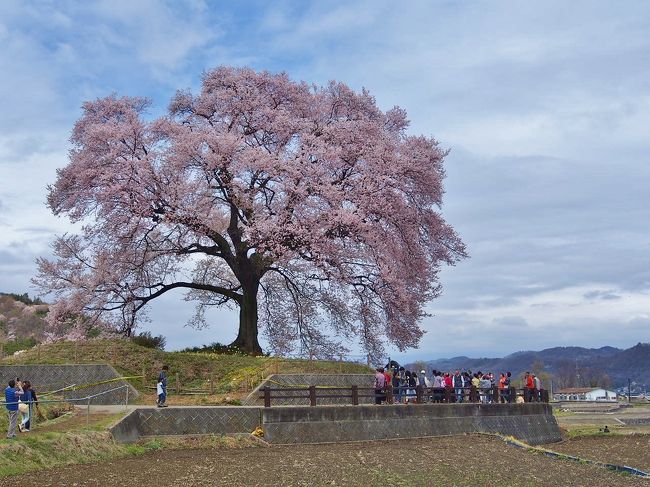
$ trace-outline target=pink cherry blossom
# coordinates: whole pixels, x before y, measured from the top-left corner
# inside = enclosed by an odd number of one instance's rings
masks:
[[[260,353],[258,326],[274,352],[337,357],[348,343],[357,338],[369,353],[379,355],[388,343],[403,349],[417,345],[423,333],[420,323],[425,314],[424,305],[442,291],[437,275],[442,264],[452,265],[465,255],[464,244],[441,216],[445,152],[433,138],[408,135],[406,113],[397,107],[383,113],[366,90],[358,94],[342,83],[332,82],[323,88],[291,81],[288,76],[242,68],[221,67],[204,74],[201,93],[178,92],[169,105],[169,115],[151,121],[145,117],[149,103],[146,99],[111,96],[83,104],[83,115],[74,127],[69,165],[58,171],[57,181],[50,189],[47,203],[54,213],[84,224],[81,235],[60,235],[54,244],[55,260],[38,259],[39,272],[34,282],[59,300],[48,322],[54,335],[66,315],[82,315],[108,323],[128,335],[143,317],[150,302],[172,289],[186,289],[188,298],[198,303],[193,325],[205,325],[204,312],[209,306],[234,306],[240,310],[239,333],[233,344],[253,354]]]

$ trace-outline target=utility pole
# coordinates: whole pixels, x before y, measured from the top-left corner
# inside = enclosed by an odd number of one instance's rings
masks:
[[[632,403],[631,402],[631,380],[632,379],[628,378],[628,404]]]

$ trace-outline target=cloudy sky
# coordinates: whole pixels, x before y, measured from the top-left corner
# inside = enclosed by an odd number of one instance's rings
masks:
[[[367,87],[384,110],[398,104],[408,111],[413,134],[433,135],[448,149],[445,215],[465,240],[472,258],[442,272],[443,296],[430,304],[421,349],[392,355],[406,360],[462,355],[497,356],[521,350],[570,345],[627,347],[650,339],[650,172],[650,5],[646,2],[544,2],[534,7],[528,2],[492,2],[416,1],[397,7],[397,2],[365,1],[222,2],[133,0],[76,2],[56,1],[31,2],[4,0],[0,3],[0,291],[34,293],[29,282],[35,271],[34,258],[48,254],[53,235],[71,229],[44,207],[46,188],[67,161],[68,138],[83,101],[113,93],[148,96],[154,100],[153,114],[162,113],[176,88],[198,88],[201,71],[224,64],[287,72],[293,78],[321,84],[335,78],[357,89]],[[234,339],[236,314],[215,311],[210,329],[198,331],[183,327],[193,311],[178,293],[153,304],[151,330],[168,336],[168,349]]]

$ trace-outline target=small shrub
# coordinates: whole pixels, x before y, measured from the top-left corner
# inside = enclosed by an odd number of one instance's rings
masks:
[[[148,331],[140,334],[132,336],[131,339],[135,344],[148,348],[156,349],[160,350],[164,350],[166,343],[166,339],[163,335],[154,336]]]
[[[17,351],[30,349],[37,345],[37,341],[32,337],[26,338],[19,338],[12,340],[4,342],[3,347],[5,355],[11,355]]]
[[[160,441],[156,440],[152,440],[142,445],[148,450],[158,450],[163,448],[164,446]]]
[[[180,352],[195,353],[210,353],[232,355],[247,355],[249,354],[236,346],[224,345],[214,341],[211,345],[204,345],[197,347],[189,347],[182,350]]]

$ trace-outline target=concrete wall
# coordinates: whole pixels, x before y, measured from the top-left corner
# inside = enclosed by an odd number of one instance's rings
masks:
[[[219,435],[248,434],[253,432],[261,423],[261,408],[253,407],[198,407],[138,408],[130,413],[110,430],[116,440],[122,442],[132,442],[141,437],[175,435],[194,435],[215,434]]]
[[[281,444],[376,440],[394,438],[406,438],[455,435],[480,432],[510,435],[534,445],[562,440],[559,429],[549,404],[529,403],[525,404],[494,404],[490,405],[472,404],[428,404],[407,406],[401,405],[369,406],[269,408],[263,410],[263,421],[266,441]]]
[[[24,380],[29,380],[36,392],[54,391],[74,384],[79,385],[91,384],[121,377],[112,366],[105,364],[84,364],[80,365],[0,365],[0,377],[5,385],[9,379],[19,377]],[[128,382],[121,380],[92,386],[74,391],[66,391],[63,396],[67,399],[72,399],[86,397],[124,385],[129,386],[129,399],[135,399],[140,394]],[[124,404],[126,393],[124,388],[92,399],[91,404]]]
[[[333,404],[350,404],[352,399],[342,398],[330,398],[320,397],[328,393],[327,387],[350,387],[354,385],[361,387],[372,387],[374,383],[374,375],[370,374],[274,374],[265,379],[242,403],[251,406],[263,406],[265,402],[261,398],[263,388],[267,385],[271,388],[296,387],[307,387],[312,385],[325,387],[318,391],[318,404],[328,405]],[[309,405],[309,398],[287,398],[279,399],[273,398],[272,406],[289,405]],[[374,397],[360,397],[358,401],[362,404],[370,404],[374,402]],[[332,394],[340,394],[344,391],[331,391]],[[299,394],[306,395],[306,391]]]
[[[480,432],[510,435],[532,444],[550,443],[561,440],[560,432],[549,405],[540,403],[522,404],[444,404],[361,406],[276,407],[270,408],[246,407],[196,407],[159,409],[145,408],[135,410],[110,431],[118,441],[133,441],[141,436],[214,434],[221,435],[250,433],[258,426],[263,426],[266,442],[280,444],[338,442],[455,435]]]

